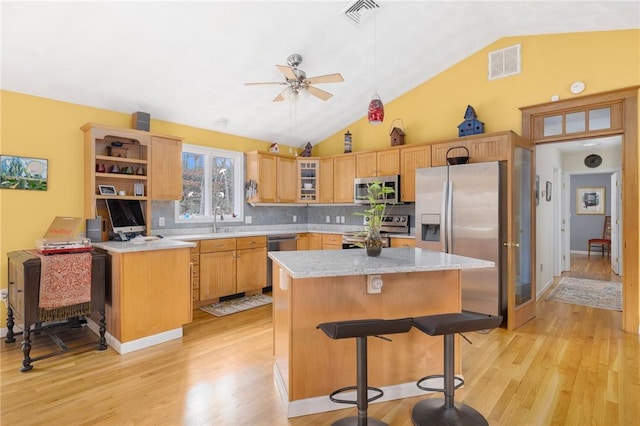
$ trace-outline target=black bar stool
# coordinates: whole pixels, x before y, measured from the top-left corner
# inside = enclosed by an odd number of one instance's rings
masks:
[[[430,425],[488,425],[487,420],[478,411],[463,403],[455,403],[454,398],[455,389],[459,388],[464,382],[461,378],[455,377],[454,366],[454,358],[455,350],[454,339],[455,333],[492,329],[498,327],[502,322],[502,316],[490,316],[466,312],[460,313],[450,313],[426,316],[414,318],[413,326],[427,334],[433,336],[444,335],[444,374],[427,376],[419,380],[417,384],[419,388],[426,390],[444,392],[445,398],[432,398],[421,401],[415,405],[412,411],[412,423],[417,426]],[[426,387],[421,385],[423,381],[434,378],[444,378],[444,389]]]
[[[412,318],[387,320],[375,319],[353,320],[318,324],[317,328],[321,329],[330,339],[356,338],[357,385],[341,388],[331,393],[329,397],[334,402],[352,404],[356,404],[358,408],[358,417],[347,417],[334,422],[332,426],[389,426],[385,423],[376,419],[368,419],[367,413],[368,403],[383,396],[383,391],[378,388],[368,386],[367,373],[367,337],[372,336],[381,338],[388,341],[392,340],[381,336],[390,334],[405,333],[409,331],[414,323]],[[356,390],[357,399],[355,401],[336,398],[337,393]],[[368,389],[377,393],[368,399]]]

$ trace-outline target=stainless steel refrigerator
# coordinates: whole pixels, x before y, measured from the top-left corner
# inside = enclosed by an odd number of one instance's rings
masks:
[[[503,246],[507,233],[506,164],[499,162],[488,162],[417,169],[416,175],[416,246],[423,248],[492,261],[497,265],[492,268],[465,270],[461,272],[462,294],[462,310],[492,315],[506,315],[506,307],[507,299],[506,250]]]

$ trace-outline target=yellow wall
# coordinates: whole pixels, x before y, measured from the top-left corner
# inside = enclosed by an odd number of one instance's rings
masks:
[[[405,144],[457,137],[457,124],[462,122],[467,103],[474,107],[487,132],[511,130],[521,133],[520,107],[547,102],[554,93],[564,99],[573,95],[569,92],[570,83],[578,80],[586,82],[585,95],[640,84],[640,30],[618,31],[502,38],[385,106],[385,122],[379,126],[370,126],[364,117],[314,147],[314,155],[326,156],[343,152],[343,132],[352,131],[354,151],[389,147],[389,126],[394,118],[402,118],[406,133]],[[31,156],[49,159],[49,187],[47,191],[0,190],[0,288],[6,288],[6,252],[32,247],[56,215],[83,216],[83,135],[79,127],[90,122],[129,128],[131,124],[131,115],[0,90],[0,154]],[[152,120],[151,130],[158,133],[182,136],[190,143],[244,151],[267,150],[270,143],[231,136],[177,124]],[[487,82],[487,52],[515,44],[522,43],[522,73],[517,76]],[[5,306],[0,304],[0,322],[6,318]]]
[[[0,91],[1,124],[0,135],[0,153],[7,155],[29,156],[48,159],[48,191],[6,190],[0,190],[0,253],[1,267],[0,288],[7,288],[6,253],[15,250],[33,248],[36,240],[43,236],[54,216],[84,216],[83,185],[83,133],[79,128],[88,122],[131,128],[131,115],[6,91]],[[268,151],[269,143],[151,119],[151,128],[153,132],[184,137],[186,142],[206,146],[213,146],[224,149],[248,151],[257,150]],[[0,304],[0,320],[5,328],[6,310],[4,304]]]
[[[382,149],[390,146],[389,131],[394,118],[402,119],[406,131],[405,144],[426,142],[458,137],[457,127],[464,119],[464,114],[468,104],[473,106],[480,121],[484,122],[486,133],[508,130],[521,134],[521,107],[548,102],[552,95],[559,95],[561,99],[577,96],[570,93],[569,88],[574,81],[583,81],[587,87],[581,96],[640,84],[640,31],[636,30],[579,33],[503,38],[474,54],[395,100],[385,103],[385,119],[382,125],[369,125],[365,117],[339,131],[314,147],[314,155],[325,156],[343,153],[343,134],[348,130],[353,134],[353,151]],[[487,80],[487,62],[488,52],[517,44],[521,43],[522,71],[519,75],[491,81]],[[370,99],[363,99],[363,109]]]

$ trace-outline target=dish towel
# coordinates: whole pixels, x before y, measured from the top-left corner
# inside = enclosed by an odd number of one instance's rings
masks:
[[[91,312],[91,282],[92,254],[89,252],[70,254],[44,255],[36,251],[28,251],[41,259],[41,272],[39,296],[39,318],[43,321],[50,321],[82,315]]]

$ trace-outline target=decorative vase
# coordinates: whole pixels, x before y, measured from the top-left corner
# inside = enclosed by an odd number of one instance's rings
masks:
[[[367,255],[371,257],[376,257],[380,256],[382,249],[382,245],[383,245],[379,230],[376,230],[369,228],[364,243]]]

